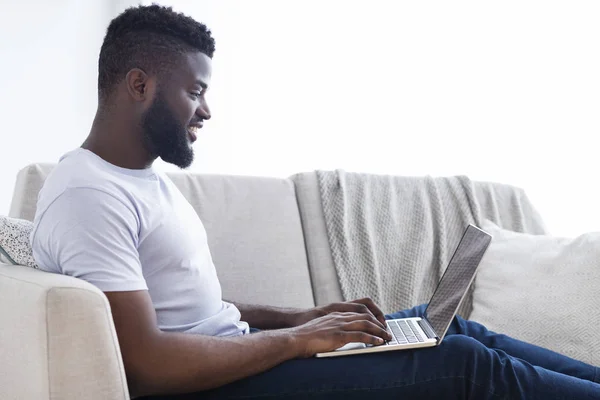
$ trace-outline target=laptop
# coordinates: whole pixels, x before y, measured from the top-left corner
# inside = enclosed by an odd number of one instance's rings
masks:
[[[428,304],[423,317],[416,317],[390,320],[386,320],[388,331],[394,336],[392,340],[381,345],[373,345],[355,342],[347,344],[331,352],[317,353],[315,357],[331,357],[387,351],[402,350],[438,346],[442,341],[475,276],[479,265],[492,239],[491,235],[473,225],[468,225],[439,283]]]

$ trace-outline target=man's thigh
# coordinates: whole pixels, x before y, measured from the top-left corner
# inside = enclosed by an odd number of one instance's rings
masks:
[[[381,399],[418,398],[422,400],[431,399],[461,399],[477,390],[484,389],[479,398],[484,399],[490,392],[481,385],[489,385],[489,376],[477,383],[467,371],[472,364],[465,360],[473,358],[464,353],[465,345],[452,345],[452,340],[440,347],[328,358],[313,358],[288,361],[268,371],[210,391],[169,398],[174,400],[239,399],[283,398],[288,399]],[[456,336],[461,340],[466,341],[472,339]]]

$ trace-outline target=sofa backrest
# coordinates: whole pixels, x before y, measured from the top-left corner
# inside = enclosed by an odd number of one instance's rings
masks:
[[[292,178],[296,187],[296,193],[298,200],[298,204],[304,231],[308,258],[316,304],[321,305],[344,301],[344,297],[341,288],[330,247],[316,173],[312,172],[295,174]]]
[[[176,172],[167,174],[196,210],[205,226],[211,251],[222,287],[224,299],[240,302],[292,307],[312,307],[314,303],[303,233],[293,183],[290,179],[197,174]],[[33,220],[35,212],[38,193],[54,164],[32,164],[21,170],[18,175],[10,211],[12,217]]]

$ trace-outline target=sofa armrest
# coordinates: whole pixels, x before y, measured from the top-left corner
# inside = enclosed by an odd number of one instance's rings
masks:
[[[129,399],[127,384],[119,346],[107,298],[100,290],[85,281],[71,277],[48,273],[26,267],[0,264],[0,399]]]

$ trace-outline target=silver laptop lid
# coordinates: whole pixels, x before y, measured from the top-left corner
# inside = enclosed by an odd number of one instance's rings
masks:
[[[429,323],[438,337],[438,344],[443,339],[475,276],[478,267],[492,239],[491,235],[470,224],[465,231],[426,309],[424,317]]]

